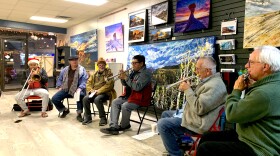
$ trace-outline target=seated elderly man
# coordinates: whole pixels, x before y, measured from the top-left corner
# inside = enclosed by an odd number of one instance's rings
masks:
[[[228,121],[236,123],[236,130],[207,133],[202,136],[200,143],[198,147],[197,156],[235,156],[239,155],[250,156],[280,156],[280,109],[279,105],[280,97],[280,50],[271,46],[263,46],[261,47],[257,47],[250,55],[248,62],[245,66],[249,74],[249,80],[244,82],[244,76],[239,76],[234,85],[234,88],[231,94],[227,97],[226,104],[226,117]],[[243,90],[247,92],[243,99],[240,98]]]
[[[186,104],[184,107],[182,117],[178,116],[173,116],[173,114],[168,114],[168,112],[164,112],[162,117],[158,122],[158,130],[161,137],[164,145],[169,155],[176,156],[181,156],[183,155],[176,140],[185,133],[194,134],[201,134],[209,130],[218,116],[219,112],[223,107],[226,98],[227,92],[225,84],[221,78],[220,73],[216,73],[216,61],[212,57],[207,56],[203,57],[200,57],[196,63],[196,75],[200,78],[201,82],[194,90],[190,87],[190,82],[182,82],[179,87],[179,90],[184,92],[186,96]]]

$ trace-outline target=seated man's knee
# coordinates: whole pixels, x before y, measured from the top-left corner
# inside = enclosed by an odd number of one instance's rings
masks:
[[[158,120],[157,125],[158,131],[161,132],[167,127],[167,123],[166,125],[167,120],[164,118],[160,118],[162,119]]]

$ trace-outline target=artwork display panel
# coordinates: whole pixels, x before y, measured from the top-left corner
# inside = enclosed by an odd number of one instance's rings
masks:
[[[167,1],[160,3],[152,6],[151,9],[151,21],[152,25],[155,25],[164,24],[168,22],[168,15],[169,5],[168,1]]]
[[[141,45],[129,46],[128,51],[128,65],[130,65],[130,62],[133,56],[136,55],[140,54],[145,56],[146,58],[146,63],[147,67],[152,69],[153,70],[169,66],[175,66],[180,64],[181,62],[180,57],[184,56],[184,55],[187,51],[191,51],[192,52],[190,56],[190,57],[194,57],[197,56],[199,51],[206,51],[210,54],[214,54],[214,50],[215,50],[214,46],[215,42],[215,36],[210,36],[212,37],[196,38],[194,39],[182,40],[165,42],[149,44]]]
[[[236,20],[222,22],[221,25],[221,35],[231,35],[236,34],[237,28],[237,19],[234,19]]]
[[[220,50],[234,50],[235,48],[235,40],[233,39],[229,39],[227,40],[218,40],[217,43],[219,44]]]
[[[124,51],[124,42],[123,27],[122,23],[119,23],[105,27],[105,32],[106,48],[106,52],[117,52]]]
[[[146,23],[147,9],[135,12],[129,14],[129,36],[128,43],[136,42],[140,42],[145,41],[145,37]]]
[[[280,13],[279,15],[280,7],[280,1],[278,0],[246,0],[245,5],[244,31],[244,35],[243,46],[245,48],[253,48],[258,46],[269,45],[273,46],[278,47],[280,46],[280,37],[279,39],[280,32],[280,28],[279,30],[280,24]]]
[[[198,57],[208,55],[213,55],[215,51],[215,36],[210,37],[198,38],[185,40],[181,40],[165,42],[149,44],[129,46],[128,50],[127,69],[131,67],[131,61],[133,56],[138,55],[144,55],[146,60],[145,61],[148,70],[150,70],[153,74],[153,78],[158,82],[158,87],[155,96],[156,106],[163,109],[166,109],[174,106],[175,101],[177,100],[177,105],[181,105],[183,101],[178,98],[178,88],[176,87],[166,90],[168,85],[178,81],[184,74],[187,67],[186,65],[192,65],[191,70],[195,69],[195,62]]]
[[[96,62],[98,58],[98,48],[97,33],[97,29],[95,29],[93,30],[79,34],[72,36],[70,36],[70,43],[71,51],[71,55],[78,55],[79,57],[79,64],[80,64],[86,68],[88,70],[93,70],[94,68],[94,62]]]
[[[210,6],[210,0],[178,0],[176,5],[176,9],[175,26],[174,33],[183,33],[191,31],[207,29],[209,26]]]
[[[158,40],[171,38],[172,28],[170,27],[171,28],[156,29],[152,31],[151,32],[151,39],[154,40]]]

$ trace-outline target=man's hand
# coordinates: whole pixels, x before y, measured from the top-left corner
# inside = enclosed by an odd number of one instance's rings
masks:
[[[28,80],[28,85],[32,84],[33,82],[33,80],[31,79]]]
[[[122,70],[121,71],[120,69],[118,78],[124,80],[128,79],[127,78],[127,77],[126,73]]]
[[[78,91],[81,92],[81,89],[79,88],[75,91],[78,92]]]
[[[239,76],[237,80],[236,80],[234,85],[234,89],[242,91],[246,88],[248,87],[248,85],[244,79],[244,75],[240,75],[242,76]]]
[[[179,91],[184,91],[190,88],[190,86],[191,86],[189,81],[185,81],[181,83],[180,83],[179,87]]]

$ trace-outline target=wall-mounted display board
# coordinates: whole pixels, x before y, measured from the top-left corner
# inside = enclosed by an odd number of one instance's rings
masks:
[[[154,25],[164,24],[168,22],[168,18],[169,14],[168,12],[169,8],[169,2],[167,1],[164,2],[156,4],[151,7],[151,24]]]
[[[97,29],[95,29],[93,30],[79,34],[72,36],[70,36],[71,55],[78,55],[79,57],[79,63],[83,66],[88,70],[93,70],[94,68],[94,62],[97,61],[98,57],[98,52]]]
[[[209,27],[210,5],[210,0],[183,0],[178,0],[176,9],[175,26],[174,33],[183,33],[196,30],[200,30],[205,29]]]
[[[280,28],[279,30],[280,24],[280,13],[279,15],[280,7],[280,1],[278,0],[246,0],[245,7],[244,33],[244,40],[243,47],[246,48],[253,48],[259,46],[265,45],[269,45],[279,47],[280,45],[280,37],[279,39],[280,32]]]
[[[145,41],[146,26],[147,14],[147,10],[145,9],[143,10],[131,13],[129,13],[129,37],[128,41],[129,43],[136,42],[140,42]]]

